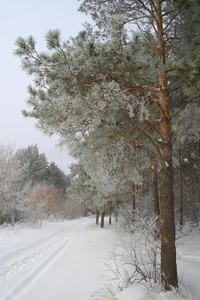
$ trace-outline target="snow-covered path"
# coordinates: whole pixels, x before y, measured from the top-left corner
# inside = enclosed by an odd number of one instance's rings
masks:
[[[107,235],[105,243],[103,245],[101,237],[99,245],[97,234],[101,235],[103,229],[91,230],[95,220],[84,218],[77,220],[69,221],[65,223],[46,224],[40,230],[28,229],[23,229],[21,233],[15,232],[10,232],[4,233],[4,237],[0,236],[0,240],[4,241],[4,245],[0,244],[0,299],[12,300],[16,300],[20,299],[25,300],[46,300],[60,300],[65,299],[74,300],[76,299],[87,300],[97,287],[99,289],[104,282],[102,275],[104,271],[104,262],[101,258],[108,253],[109,239],[111,232]],[[10,242],[10,252],[5,252]],[[27,234],[30,230],[30,236]],[[94,240],[91,236],[94,235]]]
[[[95,218],[92,217],[63,222],[44,222],[41,229],[37,229],[22,227],[4,228],[0,227],[0,300],[90,300],[93,293],[97,290],[102,289],[106,284],[109,288],[112,282],[107,280],[105,263],[107,260],[114,241],[114,234],[112,230],[112,226],[108,226],[108,219],[106,219],[104,230],[95,224]],[[178,300],[183,299],[200,300],[200,235],[198,231],[196,233],[182,238],[177,241],[177,259],[179,278],[179,284],[185,296],[176,295],[172,292],[162,292],[159,287],[154,290],[146,289],[144,283],[131,285],[126,289],[117,293],[116,298],[104,296],[103,300],[109,300],[113,299],[124,300],[154,299],[155,300]]]

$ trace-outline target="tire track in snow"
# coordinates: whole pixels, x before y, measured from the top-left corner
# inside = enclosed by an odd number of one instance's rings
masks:
[[[79,222],[65,229],[65,235],[54,241],[50,243],[46,244],[27,255],[21,259],[2,269],[0,273],[0,283],[3,283],[17,276],[22,274],[22,280],[19,281],[15,287],[3,296],[2,300],[20,299],[17,297],[25,293],[40,277],[56,260],[66,249],[70,244],[76,231],[85,224],[87,224],[89,220],[79,220]],[[20,274],[20,272],[26,269],[28,267],[28,271],[26,277],[23,277],[23,272]],[[53,236],[49,236],[49,240],[51,240]]]
[[[35,283],[42,275],[44,273],[48,270],[51,266],[62,254],[70,244],[72,241],[75,233],[69,235],[72,235],[55,251],[47,258],[40,263],[40,264],[33,268],[29,275],[25,278],[12,289],[2,298],[0,299],[5,300],[14,300],[19,299],[26,294],[26,293]]]
[[[66,228],[64,228],[43,239],[41,239],[41,240],[29,245],[30,246],[24,247],[25,246],[21,247],[19,246],[14,249],[13,249],[8,252],[0,254],[0,263],[3,262],[5,262],[5,260],[9,260],[9,258],[17,254],[19,254],[25,251],[28,251],[34,248],[36,248],[43,245],[48,241],[59,235],[64,232],[66,232]],[[73,228],[73,225],[72,226]]]
[[[10,265],[4,268],[0,271],[0,283],[1,283],[13,277],[14,275],[22,270],[29,265],[34,263],[37,259],[42,257],[45,255],[47,255],[50,250],[56,250],[58,246],[59,248],[65,238],[60,238],[60,239],[53,242],[36,250],[28,255],[22,259],[13,263]]]

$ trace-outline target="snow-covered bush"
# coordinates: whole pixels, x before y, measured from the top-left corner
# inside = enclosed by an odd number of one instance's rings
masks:
[[[57,190],[53,187],[46,185],[38,185],[34,187],[31,192],[32,204],[34,208],[40,206],[43,211],[44,215],[47,217],[51,215],[52,214],[57,214],[58,212],[59,203],[61,198],[61,196]]]
[[[200,230],[200,226],[195,224],[191,221],[190,220],[186,220],[184,225],[181,228],[179,223],[177,223],[176,228],[176,240],[177,240],[185,236],[187,236],[193,234],[195,232]]]
[[[68,198],[65,200],[60,202],[59,211],[60,209],[60,216],[61,218],[70,219],[74,219],[79,217],[84,216],[86,207],[78,201],[77,200],[73,200],[69,198]]]
[[[115,289],[110,286],[111,285],[107,285],[102,288],[98,290],[94,293],[91,295],[91,299],[94,300],[118,300],[117,296],[116,295]]]
[[[145,281],[148,286],[153,286],[155,283],[160,281],[160,247],[159,224],[156,216],[149,216],[143,217],[140,213],[136,212],[134,216],[134,222],[127,222],[121,215],[115,229],[116,240],[114,245],[114,249],[107,263],[108,269],[108,275],[113,282],[115,282],[117,289],[121,290],[127,287],[130,283]]]
[[[37,227],[41,227],[42,221],[51,218],[52,214],[55,217],[59,215],[59,204],[61,196],[57,190],[53,187],[39,184],[32,187],[30,187],[29,192],[27,196],[26,215],[26,221],[33,225],[31,226]]]

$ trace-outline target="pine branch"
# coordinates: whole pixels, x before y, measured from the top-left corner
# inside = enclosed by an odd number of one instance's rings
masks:
[[[195,100],[200,97],[200,95],[197,96],[187,101],[175,114],[171,116],[171,120],[173,118],[178,114],[191,102]]]
[[[164,158],[163,158],[161,153],[158,147],[151,137],[145,132],[142,130],[137,126],[131,122],[129,121],[131,120],[126,119],[128,123],[132,126],[138,131],[142,133],[151,143],[154,147],[160,158],[163,165],[164,166],[166,167],[165,164]]]

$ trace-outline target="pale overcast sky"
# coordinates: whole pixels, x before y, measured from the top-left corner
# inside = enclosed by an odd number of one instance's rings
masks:
[[[32,35],[36,38],[38,47],[44,48],[44,35],[50,29],[61,29],[63,40],[67,40],[71,36],[76,36],[79,31],[83,29],[82,24],[86,21],[90,21],[89,17],[77,11],[80,3],[78,0],[0,0],[0,36],[1,40],[0,57],[0,114],[0,144],[15,144],[16,149],[26,147],[37,144],[40,152],[45,154],[49,162],[54,161],[64,172],[69,173],[69,166],[73,161],[66,152],[61,151],[56,147],[57,139],[56,137],[49,138],[44,135],[34,127],[35,119],[24,118],[21,113],[21,109],[27,109],[25,100],[28,96],[27,87],[31,82],[32,79],[23,72],[20,67],[20,59],[13,55],[13,51],[15,47],[14,43],[18,36],[26,37]]]

